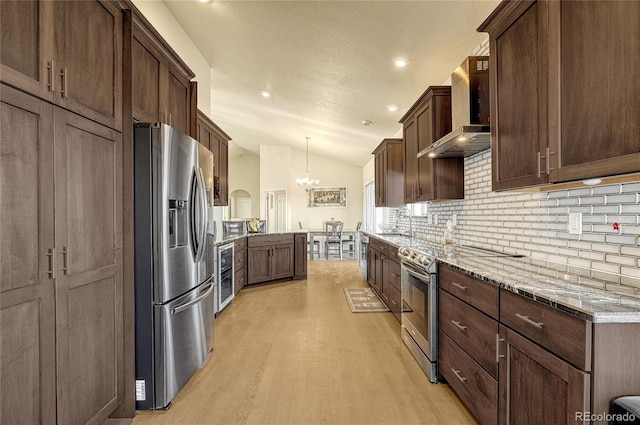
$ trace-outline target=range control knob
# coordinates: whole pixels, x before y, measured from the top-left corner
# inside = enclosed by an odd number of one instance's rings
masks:
[[[401,247],[398,252],[399,252],[400,255],[407,257],[410,255],[411,251],[409,248],[405,247]]]
[[[424,265],[422,266],[427,266],[431,263],[431,259],[430,257],[425,255],[421,255],[418,260],[420,264]]]

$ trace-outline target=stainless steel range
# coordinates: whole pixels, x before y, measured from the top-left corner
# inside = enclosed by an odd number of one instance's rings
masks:
[[[437,343],[437,269],[436,256],[427,252],[418,251],[408,247],[401,247],[398,252],[402,262],[401,282],[402,290],[402,311],[401,315],[402,329],[401,337],[428,377],[431,382],[438,382],[437,359],[438,354]]]

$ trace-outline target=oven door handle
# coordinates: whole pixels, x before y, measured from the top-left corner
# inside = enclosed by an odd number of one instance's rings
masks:
[[[416,270],[411,266],[405,263],[402,263],[402,267],[406,272],[422,281],[429,281],[429,277],[430,278],[428,273],[422,273],[417,270]]]

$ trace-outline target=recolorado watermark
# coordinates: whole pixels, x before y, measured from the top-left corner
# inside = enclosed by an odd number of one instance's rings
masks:
[[[592,422],[612,422],[623,423],[628,422],[630,423],[636,421],[636,416],[632,413],[628,412],[624,413],[603,413],[581,412],[575,412],[575,421]]]

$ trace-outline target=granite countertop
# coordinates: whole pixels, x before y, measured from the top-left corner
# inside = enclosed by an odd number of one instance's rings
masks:
[[[445,245],[434,240],[411,239],[405,236],[366,233],[369,235],[383,240],[397,247],[408,246],[436,257],[439,264],[446,265],[470,275],[544,304],[596,323],[640,323],[640,298],[602,289],[608,285],[613,286],[611,282],[591,278],[590,269],[582,269],[534,258],[522,257],[514,258],[506,254],[492,253],[472,247]]]

